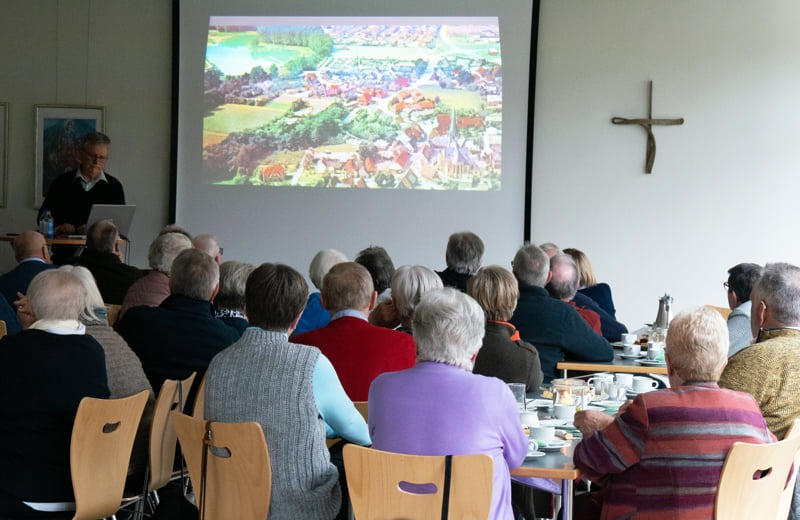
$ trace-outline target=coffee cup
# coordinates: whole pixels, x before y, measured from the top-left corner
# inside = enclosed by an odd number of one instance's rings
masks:
[[[648,347],[647,354],[647,359],[651,361],[663,361],[664,357],[664,350],[660,344],[654,343],[651,342]]]
[[[532,426],[530,429],[530,438],[540,442],[547,443],[551,442],[554,438],[555,434],[555,428],[552,426]]]
[[[595,394],[596,395],[599,393],[603,386],[603,383],[613,381],[613,374],[609,373],[600,373],[591,377],[588,381],[589,385],[596,389]]]
[[[641,354],[641,346],[637,344],[626,344],[623,348],[623,354],[626,356],[637,356]]]
[[[615,376],[615,382],[620,385],[624,386],[631,389],[633,382],[633,374],[627,373],[616,373]]]
[[[654,389],[658,387],[658,382],[655,380],[648,377],[640,376],[634,376],[633,379],[633,384],[632,388],[635,392],[640,393],[649,391]]]
[[[636,334],[628,333],[625,333],[621,334],[621,340],[623,344],[631,344],[635,343],[638,339],[638,337]]]
[[[534,426],[538,426],[539,424],[538,414],[535,412],[521,412],[520,415],[520,422],[523,426],[527,426],[529,427]]]
[[[553,415],[556,419],[572,421],[576,412],[576,405],[572,404],[557,404],[559,403],[553,405]]]

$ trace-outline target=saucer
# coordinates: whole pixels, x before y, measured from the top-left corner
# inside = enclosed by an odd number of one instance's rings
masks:
[[[661,367],[665,367],[667,362],[663,361],[659,361],[646,359],[642,359],[637,362],[645,366]]]
[[[656,390],[655,388],[646,389],[646,390],[640,392],[629,388],[629,389],[626,390],[626,395],[630,397],[634,397],[644,393],[647,393]]]
[[[545,456],[546,454],[545,452],[541,451],[530,451],[526,454],[525,459],[527,460]]]
[[[534,407],[537,408],[544,408],[552,406],[552,399],[544,399],[540,398],[538,399],[533,399],[527,400],[527,404],[528,408]]]
[[[570,423],[570,421],[565,419],[540,419],[539,423],[541,427],[542,426],[564,426]]]
[[[623,353],[618,355],[624,359],[639,359],[647,356],[643,353],[629,355]]]
[[[558,439],[554,439],[546,444],[547,445],[539,448],[545,451],[556,451],[571,444],[571,442],[569,441]]]

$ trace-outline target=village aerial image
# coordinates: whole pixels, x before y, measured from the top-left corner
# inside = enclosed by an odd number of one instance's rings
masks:
[[[501,186],[502,78],[499,25],[496,18],[332,19],[327,20],[226,17],[210,18],[204,75],[203,182],[225,185],[437,190],[499,190]]]

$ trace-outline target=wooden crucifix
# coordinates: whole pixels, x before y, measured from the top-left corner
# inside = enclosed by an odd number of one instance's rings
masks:
[[[646,161],[645,166],[645,173],[651,174],[656,154],[656,144],[654,135],[652,129],[652,125],[665,125],[670,126],[677,125],[681,125],[685,122],[683,118],[671,119],[653,119],[652,114],[653,84],[652,79],[649,83],[649,96],[648,117],[645,119],[630,119],[619,117],[613,117],[610,121],[614,124],[628,125],[633,124],[641,126],[647,133]]]

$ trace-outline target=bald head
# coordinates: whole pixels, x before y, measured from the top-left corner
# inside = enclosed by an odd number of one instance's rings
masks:
[[[215,236],[211,234],[200,234],[195,237],[192,242],[194,247],[205,252],[214,259],[217,264],[221,266],[222,260],[222,251]]]
[[[579,276],[575,261],[571,256],[561,253],[553,256],[550,261],[550,267],[552,275],[550,280],[546,287],[548,291],[553,297],[563,301],[568,302],[575,296],[578,286],[578,280]]]
[[[50,262],[49,252],[44,238],[39,232],[33,231],[25,231],[13,240],[13,248],[16,261],[19,262],[26,259],[37,258],[41,259],[48,263]]]

